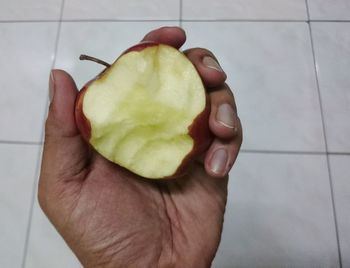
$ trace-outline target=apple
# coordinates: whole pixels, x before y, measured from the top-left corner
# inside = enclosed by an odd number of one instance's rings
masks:
[[[82,54],[81,59],[93,60],[106,66],[102,73],[85,85],[79,93],[76,101],[75,112],[76,123],[83,138],[100,154],[107,159],[142,177],[152,179],[174,178],[183,175],[194,160],[207,149],[212,140],[212,134],[209,129],[208,121],[210,110],[209,100],[201,79],[193,64],[185,55],[178,50],[170,46],[154,42],[143,42],[126,50],[112,65],[97,59]]]

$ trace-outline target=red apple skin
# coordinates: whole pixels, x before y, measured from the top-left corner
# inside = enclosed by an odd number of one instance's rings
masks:
[[[134,51],[141,51],[148,47],[157,46],[161,43],[159,43],[152,41],[143,41],[129,48],[122,53],[119,57],[120,57],[125,54]]]
[[[191,163],[207,150],[211,143],[213,139],[213,135],[209,127],[210,106],[210,101],[208,96],[206,93],[206,104],[204,110],[194,119],[192,124],[188,128],[189,132],[187,133],[190,135],[194,142],[193,148],[191,152],[187,154],[178,168],[174,174],[170,176],[161,179],[172,179],[182,177],[186,174]],[[88,82],[80,91],[76,99],[75,108],[75,116],[76,124],[84,140],[89,143],[91,136],[91,125],[89,121],[85,116],[83,112],[83,102],[86,91],[91,83],[96,80],[99,79],[108,68],[106,68],[98,75],[93,79]],[[160,43],[149,41],[145,41],[147,42],[142,42],[124,51],[120,56],[133,51],[141,51],[147,47],[156,46]]]
[[[163,179],[169,179],[176,178],[184,176],[187,172],[190,165],[194,160],[198,159],[199,156],[206,152],[212,142],[214,137],[209,127],[209,118],[211,109],[210,107],[210,103],[208,95],[206,95],[206,105],[204,110],[194,119],[193,123],[189,127],[189,133],[194,142],[193,148],[191,152],[184,158],[181,164],[173,175]]]
[[[100,78],[103,74],[108,68],[105,68],[101,73],[84,85],[82,89],[79,92],[76,100],[75,109],[75,117],[77,126],[81,134],[85,141],[89,142],[91,135],[91,126],[89,121],[85,116],[83,112],[83,99],[87,89],[92,82]],[[143,41],[133,46],[126,50],[120,55],[116,61],[123,55],[129,52],[136,51],[141,51],[146,48],[159,45],[159,43],[151,41]]]
[[[89,142],[91,135],[91,125],[89,121],[85,116],[83,112],[83,99],[89,84],[95,80],[92,80],[86,84],[80,91],[76,99],[75,106],[75,119],[77,127],[81,135],[85,141]]]

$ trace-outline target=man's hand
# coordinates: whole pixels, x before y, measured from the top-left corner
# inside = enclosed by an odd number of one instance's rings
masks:
[[[46,124],[44,149],[39,186],[39,203],[50,220],[85,267],[209,267],[216,253],[220,240],[226,203],[228,174],[237,156],[242,140],[242,130],[233,95],[225,82],[226,76],[210,51],[198,47],[184,52],[196,67],[208,91],[211,103],[210,127],[215,136],[214,140],[202,161],[196,162],[188,175],[183,178],[166,181],[151,181],[140,178],[101,157],[84,142],[77,129],[74,117],[74,107],[77,91],[74,81],[66,72],[57,70],[52,72],[50,82],[51,95],[52,99]],[[180,48],[186,40],[185,33],[178,27],[165,27],[148,33],[143,40],[155,41]]]

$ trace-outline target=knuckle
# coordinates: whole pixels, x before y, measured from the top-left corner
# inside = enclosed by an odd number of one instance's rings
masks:
[[[195,48],[191,48],[185,51],[185,54],[193,56],[202,57],[206,55],[208,55],[215,58],[213,53],[209,50],[205,48],[199,47],[193,47]]]
[[[239,117],[237,116],[239,124],[239,129],[238,140],[240,145],[242,145],[243,141],[243,130],[241,121]]]
[[[225,81],[224,86],[225,87],[223,87],[226,92],[230,97],[234,97],[234,95],[233,91],[227,83]]]
[[[234,99],[234,94],[230,88],[226,88],[226,90],[225,90],[227,95],[230,99]]]
[[[197,47],[196,49],[202,54],[204,54],[208,55],[209,54],[211,56],[215,56],[213,54],[209,49],[201,47]]]
[[[39,183],[37,196],[38,202],[41,208],[44,212],[47,210],[47,197],[46,192],[45,192],[41,183]]]
[[[226,102],[230,103],[233,107],[234,108],[236,107],[235,102],[235,100],[233,92],[227,87],[223,87],[215,91],[214,89],[212,92],[212,94],[210,94],[211,98],[212,101],[218,105],[224,102]]]

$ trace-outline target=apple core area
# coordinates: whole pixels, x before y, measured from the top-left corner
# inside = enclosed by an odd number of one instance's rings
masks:
[[[91,133],[90,144],[104,157],[143,177],[154,179],[168,177],[176,173],[185,158],[193,149],[194,143],[193,139],[189,134],[189,129],[198,115],[205,109],[206,101],[205,90],[200,77],[192,63],[181,52],[167,45],[153,45],[138,51],[130,51],[120,57],[97,79],[91,83],[86,91],[83,102],[83,112],[91,126]]]

